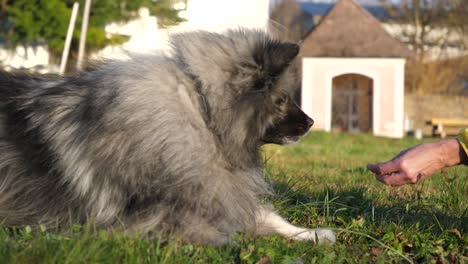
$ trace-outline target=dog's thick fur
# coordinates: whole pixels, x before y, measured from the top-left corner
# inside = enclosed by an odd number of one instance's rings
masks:
[[[295,69],[290,65],[300,49],[297,45],[276,40],[262,32],[249,30],[232,30],[223,35],[205,32],[194,32],[177,35],[172,38],[173,55],[134,56],[130,61],[109,61],[69,77],[42,77],[0,72],[0,222],[8,226],[41,224],[54,227],[91,221],[99,227],[124,228],[125,232],[154,235],[161,238],[176,237],[188,242],[200,244],[221,244],[227,242],[233,233],[249,231],[259,234],[279,233],[285,236],[303,239],[325,238],[334,242],[333,232],[327,230],[315,231],[292,226],[272,211],[271,207],[259,202],[271,192],[265,181],[259,147],[267,142],[281,144],[296,141],[307,132],[313,122],[293,102],[298,86]]]

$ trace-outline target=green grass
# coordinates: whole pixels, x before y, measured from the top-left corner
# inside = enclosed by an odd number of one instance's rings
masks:
[[[264,153],[269,178],[277,195],[272,200],[276,209],[294,224],[310,227],[334,227],[338,235],[337,243],[330,247],[320,247],[307,242],[296,242],[276,236],[256,239],[240,234],[235,237],[234,244],[221,247],[197,247],[175,243],[161,245],[158,241],[127,238],[117,233],[93,231],[86,227],[76,226],[60,233],[46,230],[33,230],[27,227],[15,230],[0,228],[0,263],[258,263],[317,263],[468,263],[468,239],[465,234],[468,228],[468,167],[453,167],[435,175],[420,184],[396,188],[388,187],[376,181],[371,173],[366,170],[366,163],[390,159],[402,149],[420,143],[411,139],[397,140],[378,138],[363,134],[351,134],[314,132],[299,144],[285,147],[267,146]]]

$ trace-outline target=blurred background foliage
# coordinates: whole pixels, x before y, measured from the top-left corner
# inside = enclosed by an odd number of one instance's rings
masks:
[[[0,39],[7,48],[14,48],[18,46],[25,46],[46,45],[52,56],[52,60],[59,58],[63,49],[68,26],[71,15],[73,3],[78,2],[80,7],[73,35],[71,50],[71,58],[76,57],[80,35],[83,10],[85,5],[85,0],[0,0]],[[123,36],[106,36],[105,25],[111,22],[123,22],[137,17],[139,7],[147,7],[152,15],[158,17],[158,22],[162,27],[176,24],[182,21],[177,12],[173,7],[173,0],[93,0],[91,4],[89,23],[86,42],[87,50],[94,51],[109,45],[120,44],[128,40]]]

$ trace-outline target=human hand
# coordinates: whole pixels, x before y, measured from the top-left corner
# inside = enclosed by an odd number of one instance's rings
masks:
[[[367,168],[375,174],[376,179],[388,185],[395,186],[400,186],[406,184],[413,184],[418,183],[443,168],[456,165],[460,163],[460,145],[456,139],[449,139],[431,143],[426,143],[414,146],[401,152],[391,160],[386,162],[374,164],[368,164]]]

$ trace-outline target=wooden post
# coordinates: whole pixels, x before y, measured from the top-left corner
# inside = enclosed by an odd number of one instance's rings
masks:
[[[91,0],[86,0],[85,6],[83,14],[83,18],[81,30],[80,40],[78,54],[77,64],[77,68],[79,71],[82,67],[82,63],[85,51],[86,37],[88,25],[89,15],[90,10]]]
[[[79,8],[79,4],[78,2],[74,2],[71,16],[65,42],[64,49],[62,55],[59,72],[60,74],[64,74],[66,67],[69,52],[72,36],[74,30],[77,14]]]

